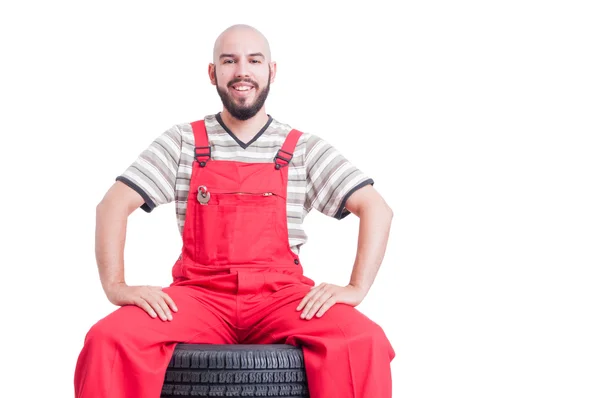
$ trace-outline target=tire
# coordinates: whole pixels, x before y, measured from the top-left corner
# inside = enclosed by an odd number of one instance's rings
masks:
[[[239,398],[237,397],[305,398],[309,397],[302,349],[289,345],[222,345],[200,344],[178,344],[166,371],[161,398],[188,397],[220,397]]]

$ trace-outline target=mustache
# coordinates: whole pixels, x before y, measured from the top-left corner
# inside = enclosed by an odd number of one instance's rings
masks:
[[[235,79],[229,82],[227,86],[230,87],[235,84],[238,83],[242,82],[251,84],[256,88],[258,87],[258,83],[250,79],[243,79],[237,78],[239,79]]]

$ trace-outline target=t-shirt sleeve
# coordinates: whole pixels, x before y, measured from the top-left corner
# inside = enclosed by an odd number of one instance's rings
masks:
[[[305,158],[307,185],[307,193],[304,205],[308,212],[313,208],[326,215],[340,220],[351,214],[345,207],[346,201],[355,191],[367,185],[374,185],[374,181],[346,158],[334,147],[325,140],[313,134],[308,134]]]
[[[127,185],[141,195],[145,202],[140,208],[149,213],[158,205],[165,204],[173,201],[175,196],[175,184],[181,152],[182,140],[181,132],[176,124],[155,139],[121,175],[115,179]]]

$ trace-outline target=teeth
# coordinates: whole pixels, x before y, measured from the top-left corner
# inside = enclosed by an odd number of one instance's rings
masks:
[[[246,91],[251,89],[251,87],[245,86],[241,86],[233,89],[236,89],[234,90],[241,91]]]

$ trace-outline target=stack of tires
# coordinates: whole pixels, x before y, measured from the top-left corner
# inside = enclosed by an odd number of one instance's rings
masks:
[[[300,348],[289,345],[230,345],[178,344],[166,372],[161,398],[190,397],[264,397],[309,398],[303,354]]]

